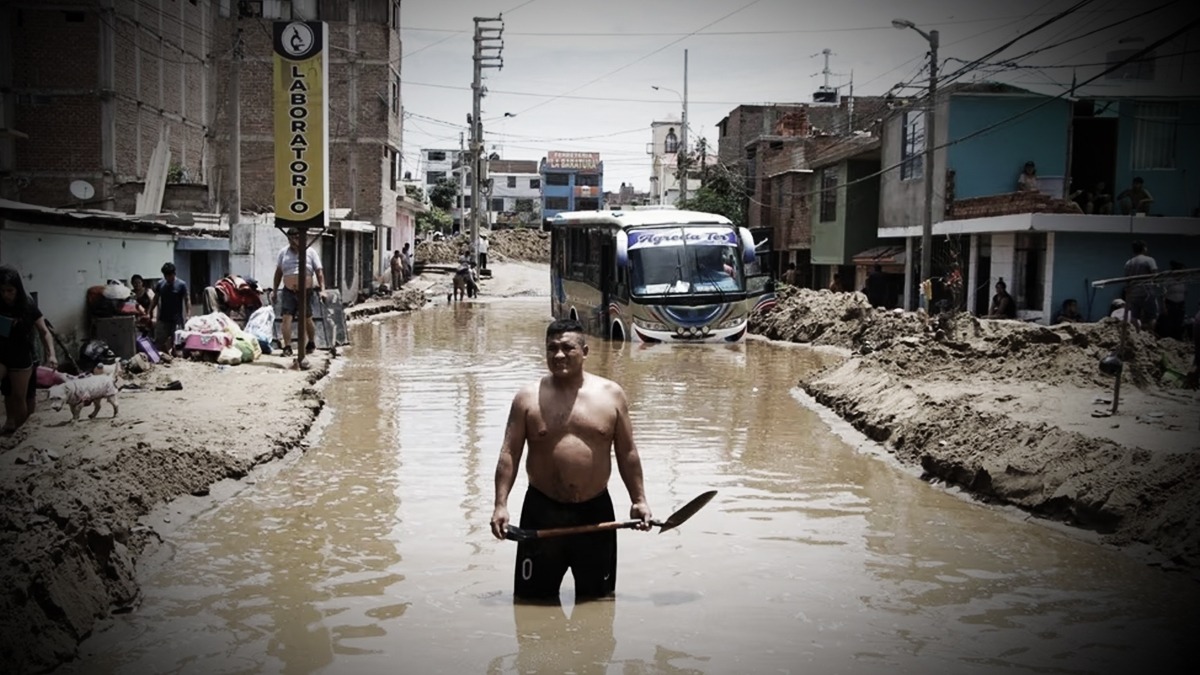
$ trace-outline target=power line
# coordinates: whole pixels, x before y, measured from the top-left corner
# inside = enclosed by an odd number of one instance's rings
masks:
[[[668,43],[634,60],[607,73],[601,75],[561,94],[535,104],[517,113],[518,115],[523,114],[570,94],[574,93],[614,74],[618,73],[684,40],[688,37],[729,18],[762,1],[763,0],[751,0],[751,1],[692,32]]]
[[[767,35],[816,34],[836,32],[860,32],[893,30],[891,24],[886,25],[852,26],[817,28],[729,31],[708,31],[695,33],[626,31],[616,32],[522,32],[514,31],[508,33],[512,36],[553,37],[687,37],[693,36],[704,37]],[[1009,20],[1014,18],[1023,20],[1039,14],[1035,13],[1018,16],[992,17],[949,21],[931,22],[923,25],[938,26],[946,26]],[[444,33],[462,33],[458,29],[407,26],[402,27],[401,31]]]
[[[1030,107],[961,137],[949,140],[942,144],[934,147],[934,151],[941,150],[993,131],[1065,97],[1069,92],[1064,92],[1053,96],[1048,96],[1042,101]],[[1200,24],[1200,19],[1194,19],[1185,25],[1126,58],[1112,64],[1101,72],[1077,84],[1076,88],[1085,86],[1126,65],[1136,59],[1141,58],[1155,49],[1186,33]],[[885,168],[839,185],[835,189],[839,189],[870,180],[901,167],[909,160],[903,160]],[[803,193],[793,193],[793,196],[812,196],[827,191],[824,189],[819,189]],[[925,177],[927,181],[933,177]]]

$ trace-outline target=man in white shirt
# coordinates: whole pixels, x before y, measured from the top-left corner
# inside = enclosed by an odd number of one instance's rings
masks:
[[[293,354],[291,345],[292,339],[291,326],[293,318],[299,315],[299,301],[298,296],[300,252],[303,232],[293,229],[288,232],[288,246],[281,250],[277,257],[277,266],[274,277],[273,292],[279,292],[281,281],[284,285],[281,297],[281,313],[282,317],[281,338],[284,357]],[[307,339],[305,349],[308,354],[315,350],[315,322],[313,318],[318,311],[320,293],[324,287],[324,279],[323,268],[319,257],[311,247],[306,247],[305,251],[306,267],[306,284],[309,310],[305,326]]]
[[[478,241],[477,252],[477,264],[481,270],[487,268],[488,236],[487,232],[481,231]]]

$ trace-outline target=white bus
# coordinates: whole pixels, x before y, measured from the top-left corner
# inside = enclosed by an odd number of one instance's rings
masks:
[[[550,220],[552,309],[553,317],[578,319],[589,333],[617,341],[658,342],[737,342],[744,338],[750,313],[774,306],[773,284],[759,272],[751,233],[718,214],[679,210],[642,210],[630,211],[561,212]]]

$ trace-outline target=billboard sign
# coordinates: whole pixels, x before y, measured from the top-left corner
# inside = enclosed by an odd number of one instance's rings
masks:
[[[324,228],[328,223],[328,65],[327,55],[328,31],[324,22],[274,22],[273,42],[274,60],[273,80],[275,167],[275,208],[277,227]]]
[[[596,170],[600,164],[599,153],[585,152],[555,151],[549,151],[547,155],[547,167],[555,169]]]

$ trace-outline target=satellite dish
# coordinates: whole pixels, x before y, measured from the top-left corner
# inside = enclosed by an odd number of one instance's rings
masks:
[[[69,189],[72,196],[82,201],[90,200],[95,194],[95,189],[89,182],[82,180],[75,180],[70,183]]]

